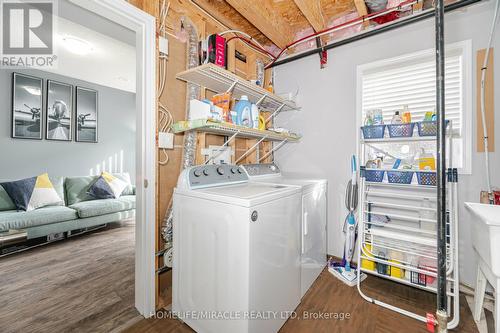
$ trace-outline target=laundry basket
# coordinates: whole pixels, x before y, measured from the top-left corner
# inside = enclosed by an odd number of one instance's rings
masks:
[[[419,136],[435,136],[437,133],[437,122],[435,121],[423,121],[417,123],[418,131]],[[449,120],[446,120],[446,122],[445,126],[447,127],[449,123]]]
[[[412,182],[413,174],[415,172],[409,171],[394,171],[390,170],[392,171],[387,171],[388,182],[390,183],[405,184],[409,184]]]
[[[365,169],[364,172],[365,180],[369,182],[382,182],[384,177],[385,170],[375,169]]]
[[[361,127],[363,134],[364,139],[380,139],[384,137],[386,125],[375,125],[371,126],[365,126]]]
[[[418,183],[420,185],[432,186],[436,186],[437,182],[437,176],[436,172],[428,171],[418,171],[417,173],[416,171]]]
[[[390,138],[403,137],[412,137],[414,129],[415,123],[407,123],[403,124],[393,124],[387,125],[389,133]]]

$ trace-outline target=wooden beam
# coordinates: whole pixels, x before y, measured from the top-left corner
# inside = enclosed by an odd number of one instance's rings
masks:
[[[193,0],[193,3],[185,2],[186,7],[188,5],[206,16],[207,12],[210,17],[206,17],[207,21],[212,23],[219,22],[225,27],[220,27],[221,30],[234,29],[240,30],[246,32],[262,44],[269,46],[274,43],[265,36],[251,23],[230,5],[224,1],[204,0]],[[175,0],[180,1],[182,0]]]
[[[295,35],[290,26],[273,7],[273,0],[262,0],[258,2],[236,0],[225,0],[227,2],[258,29],[268,38],[279,47],[283,48],[292,41]]]
[[[359,15],[360,16],[364,16],[368,15],[368,10],[366,4],[364,0],[354,0],[354,3],[356,8]]]
[[[326,28],[326,24],[322,13],[321,4],[320,0],[293,0],[302,13],[306,18],[316,32],[320,31]]]

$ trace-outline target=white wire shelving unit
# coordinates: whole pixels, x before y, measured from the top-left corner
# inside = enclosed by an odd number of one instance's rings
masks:
[[[202,65],[177,74],[176,78],[185,82],[195,84],[217,93],[230,92],[237,99],[244,95],[248,97],[249,101],[257,105],[260,109],[271,113],[265,120],[266,124],[277,116],[280,112],[287,111],[301,110],[294,101],[287,100],[229,71],[211,63]],[[296,142],[300,140],[300,136],[295,134],[283,133],[279,133],[267,130],[256,130],[234,125],[229,123],[222,123],[208,122],[203,125],[196,125],[188,124],[188,120],[176,123],[172,127],[174,132],[193,131],[222,135],[227,138],[221,148],[228,146],[231,142],[237,138],[243,138],[259,140],[235,161],[235,165],[257,148],[258,162],[262,161],[287,143],[292,142]],[[262,156],[260,156],[259,149],[259,144],[264,141],[270,141],[274,142],[273,148]]]
[[[280,110],[277,112],[286,111],[297,110],[298,108],[295,103],[272,93],[261,87],[231,72],[211,63],[209,63],[178,73],[175,77],[180,80],[198,85],[217,93],[232,92],[234,96],[240,97],[244,95],[248,96],[250,102],[257,104],[262,108],[268,111],[273,111]]]
[[[362,174],[359,182],[358,233],[358,277],[362,272],[398,283],[437,294],[437,187],[432,185],[418,185],[416,171],[408,171],[414,173],[411,184],[389,183],[386,175],[381,182],[368,182]],[[447,277],[448,315],[454,318],[447,323],[450,330],[458,326],[459,320],[459,285],[458,252],[457,176],[456,169],[448,169],[447,196],[447,249],[446,253]],[[415,144],[436,141],[435,136],[419,136],[415,130],[414,136],[405,138],[364,139],[361,131],[359,165],[365,165],[368,151],[384,152],[376,146],[390,143]],[[366,294],[362,288],[363,283],[358,278],[358,291],[365,300],[421,321],[425,323],[429,321],[425,313],[415,313],[394,305],[376,299]],[[447,144],[451,153],[452,132],[450,123],[447,130]],[[451,161],[451,155],[446,157]],[[421,204],[425,199],[426,205]],[[430,314],[432,309],[427,309]]]

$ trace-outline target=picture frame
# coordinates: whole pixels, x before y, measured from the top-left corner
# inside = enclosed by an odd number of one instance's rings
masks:
[[[47,85],[45,121],[45,137],[48,140],[63,141],[71,141],[73,133],[73,85],[60,82],[53,80],[47,80]]]
[[[12,118],[11,129],[11,138],[27,139],[42,140],[43,120],[43,93],[44,95],[43,83],[44,79],[33,76],[14,72],[12,76],[12,89],[11,114]]]
[[[98,91],[91,89],[77,86],[76,88],[75,127],[75,140],[78,142],[98,143]]]

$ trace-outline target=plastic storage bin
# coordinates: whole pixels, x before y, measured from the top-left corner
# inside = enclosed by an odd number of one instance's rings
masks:
[[[375,169],[365,169],[364,172],[365,180],[369,182],[382,182],[384,177],[385,170]]]
[[[419,136],[436,136],[437,132],[437,122],[435,121],[423,121],[417,123],[418,132]],[[446,126],[448,126],[449,122],[449,120],[446,121]]]
[[[363,134],[364,139],[380,139],[384,137],[386,125],[375,125],[371,126],[365,126],[361,127]]]
[[[361,267],[368,270],[375,271],[376,269],[376,264],[374,261],[366,259],[361,259]],[[366,244],[365,243],[364,248],[365,253],[362,254],[368,257],[373,257],[369,254],[372,252],[372,245],[370,244]]]
[[[388,182],[391,183],[405,184],[409,184],[412,182],[413,174],[415,172],[409,171],[387,171]]]
[[[412,137],[414,129],[415,123],[406,123],[402,124],[393,124],[387,125],[389,133],[390,138],[403,137]]]
[[[436,172],[430,171],[418,171],[417,173],[416,171],[418,183],[419,185],[436,186],[437,184],[437,176]]]

